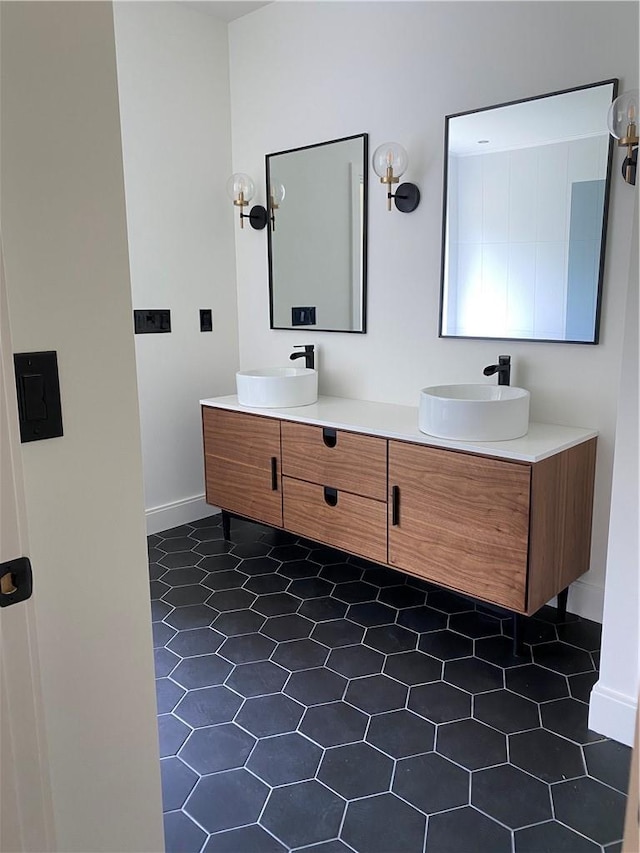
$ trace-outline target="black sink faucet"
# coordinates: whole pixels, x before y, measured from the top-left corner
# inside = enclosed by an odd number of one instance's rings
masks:
[[[290,359],[293,360],[300,358],[305,358],[305,366],[310,369],[314,369],[315,365],[314,350],[314,345],[297,345],[293,348],[300,349],[304,347],[304,352],[295,352],[290,355]]]
[[[484,368],[483,373],[486,376],[490,376],[498,372],[498,385],[510,385],[511,359],[511,355],[500,355],[498,358],[498,364],[488,366]]]

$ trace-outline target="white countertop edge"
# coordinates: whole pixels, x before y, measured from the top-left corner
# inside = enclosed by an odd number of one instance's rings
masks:
[[[456,441],[423,434],[418,428],[418,407],[354,400],[346,398],[319,396],[317,403],[302,407],[282,408],[247,407],[239,404],[236,394],[200,400],[200,405],[338,429],[399,440],[451,450],[458,450],[487,456],[523,462],[538,462],[586,441],[598,435],[596,430],[552,424],[530,423],[528,433],[520,438],[506,441],[486,442]]]

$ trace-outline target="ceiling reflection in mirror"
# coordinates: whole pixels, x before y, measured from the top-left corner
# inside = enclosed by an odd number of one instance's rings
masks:
[[[307,329],[317,331],[366,332],[366,258],[368,134],[353,136],[266,155],[269,225],[268,236],[270,306],[270,326],[275,329]]]
[[[471,112],[447,116],[445,128],[445,167],[440,337],[536,340],[597,344],[598,338],[607,213],[613,143],[607,128],[607,112],[617,90],[617,79]]]

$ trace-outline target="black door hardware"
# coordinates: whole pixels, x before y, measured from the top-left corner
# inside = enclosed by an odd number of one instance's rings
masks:
[[[26,557],[20,557],[0,564],[0,607],[5,607],[29,599],[32,594],[33,581],[30,560]]]

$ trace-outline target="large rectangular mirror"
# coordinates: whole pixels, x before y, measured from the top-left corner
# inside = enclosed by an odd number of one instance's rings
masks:
[[[598,338],[607,215],[613,141],[607,129],[607,111],[617,93],[617,79],[446,117],[442,276],[440,337],[531,340],[595,344]]]
[[[271,329],[307,328],[318,331],[366,332],[366,255],[368,135],[353,136],[266,155],[266,183],[268,191],[268,247]]]

